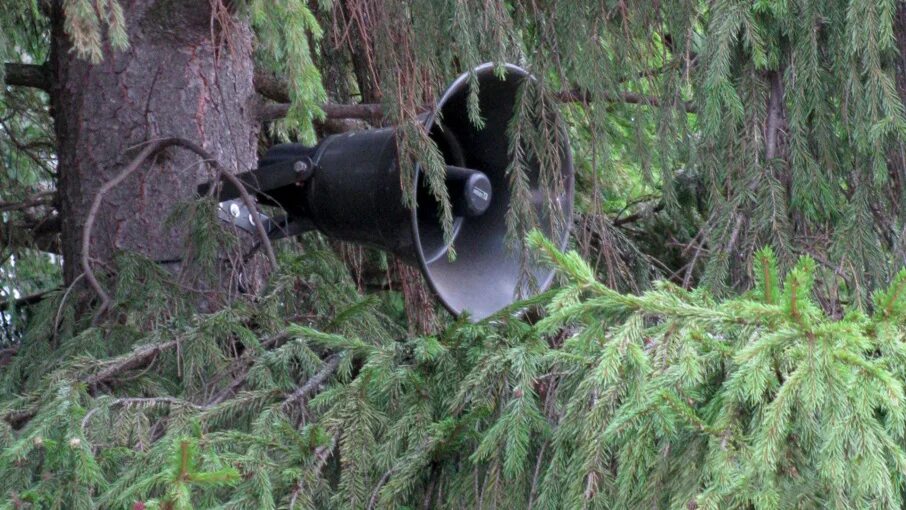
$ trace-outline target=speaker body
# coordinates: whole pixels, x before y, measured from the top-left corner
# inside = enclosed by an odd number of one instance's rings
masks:
[[[469,72],[459,77],[448,88],[424,123],[449,166],[482,172],[490,183],[490,203],[482,215],[454,217],[455,260],[449,260],[437,214],[438,206],[423,180],[422,172],[417,168],[411,184],[419,206],[412,210],[404,206],[394,127],[329,136],[313,149],[292,143],[273,147],[260,162],[260,167],[307,155],[315,165],[315,172],[301,186],[289,186],[268,192],[271,199],[285,209],[290,217],[303,218],[328,237],[375,246],[394,253],[409,263],[420,266],[430,286],[448,310],[456,315],[467,313],[477,321],[512,303],[518,297],[524,297],[533,290],[524,283],[524,267],[534,277],[534,290],[544,290],[553,278],[553,270],[533,266],[520,258],[522,250],[508,250],[506,217],[511,195],[507,170],[510,165],[508,128],[521,82],[532,77],[519,67],[504,65],[503,79],[497,76],[493,64],[485,64],[473,70],[478,80],[480,113],[485,122],[482,128],[475,127],[468,118]],[[560,170],[563,180],[563,193],[553,199],[563,215],[559,222],[550,221],[540,191],[540,170],[536,161],[530,163],[528,174],[536,216],[542,219],[547,236],[563,247],[567,244],[573,199],[573,166],[565,130],[560,126]]]
[[[411,262],[415,261],[409,224],[409,210],[404,206],[396,157],[396,130],[390,127],[330,136],[313,149],[297,144],[278,145],[271,149],[260,162],[262,167],[284,158],[294,158],[304,151],[315,165],[315,171],[301,188],[274,190],[273,199],[292,217],[306,218],[319,231],[331,238],[374,246],[398,254]]]

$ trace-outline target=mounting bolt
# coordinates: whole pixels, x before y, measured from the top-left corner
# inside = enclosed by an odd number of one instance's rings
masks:
[[[315,166],[310,159],[306,157],[306,158],[293,162],[293,169],[297,175],[297,183],[300,183],[310,178],[314,172]]]
[[[229,206],[229,211],[232,217],[237,218],[240,216],[240,208],[238,204],[234,203]]]

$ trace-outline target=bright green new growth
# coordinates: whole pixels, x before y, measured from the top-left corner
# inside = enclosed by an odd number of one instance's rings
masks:
[[[278,130],[288,127],[302,135],[303,141],[311,145],[315,142],[313,119],[323,119],[322,105],[328,100],[320,72],[312,57],[318,48],[311,48],[310,40],[317,44],[323,36],[323,32],[314,14],[305,3],[297,0],[252,0],[247,3],[252,23],[258,34],[257,57],[264,67],[270,71],[289,78],[288,89],[291,105],[284,123]]]

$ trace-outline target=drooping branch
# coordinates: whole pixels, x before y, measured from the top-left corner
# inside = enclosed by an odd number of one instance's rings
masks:
[[[4,82],[6,85],[36,88],[41,90],[48,91],[51,85],[51,80],[49,71],[46,65],[41,65],[17,63],[4,63],[4,69],[5,77]]]

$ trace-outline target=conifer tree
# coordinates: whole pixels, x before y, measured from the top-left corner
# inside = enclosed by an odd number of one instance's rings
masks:
[[[0,11],[0,273],[0,508],[901,508],[906,487],[905,349],[906,277],[906,155],[906,5],[892,0],[837,0],[676,2],[409,0],[10,0]],[[436,306],[418,273],[387,254],[325,240],[315,233],[275,243],[233,230],[218,220],[213,198],[195,196],[197,183],[254,168],[260,150],[280,141],[313,142],[327,134],[388,125],[399,126],[403,173],[417,163],[438,183],[443,169],[418,119],[450,79],[486,61],[518,63],[538,78],[521,89],[510,128],[510,239],[527,239],[529,253],[558,270],[560,286],[475,324],[450,318]],[[566,122],[578,175],[572,249],[560,251],[540,234],[527,206],[525,163],[535,157],[547,175],[555,164],[556,128],[526,122],[555,110]],[[468,115],[479,126],[483,120],[473,88]]]

